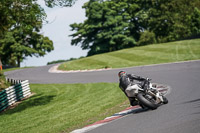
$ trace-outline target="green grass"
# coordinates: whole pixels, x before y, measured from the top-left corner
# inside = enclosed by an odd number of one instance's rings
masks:
[[[136,66],[165,63],[182,61],[195,60],[200,59],[200,39],[194,39],[192,40],[187,40],[174,42],[158,44],[154,44],[145,46],[131,48],[103,54],[96,55],[89,57],[83,58],[78,60],[72,61],[67,62],[60,65],[58,69],[63,70],[74,70],[95,69],[99,69],[107,67],[114,68],[118,68]]]
[[[123,93],[119,88],[117,83],[91,83],[87,84],[51,84],[47,85],[31,84],[31,91],[37,93],[21,103],[16,107],[0,114],[0,132],[3,133],[48,133],[69,132],[73,130],[95,122],[122,110],[123,109],[129,106],[127,99]]]

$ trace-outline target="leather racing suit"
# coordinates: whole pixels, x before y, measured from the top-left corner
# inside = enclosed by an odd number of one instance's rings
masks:
[[[128,98],[131,106],[138,105],[138,101],[135,100],[135,97],[133,93],[130,92],[132,92],[131,89],[132,86],[137,87],[144,88],[146,83],[146,79],[142,77],[132,74],[124,74],[120,76],[119,79],[119,86],[121,89],[125,94]]]

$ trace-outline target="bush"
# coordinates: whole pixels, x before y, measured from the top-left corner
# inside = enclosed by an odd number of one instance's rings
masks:
[[[9,83],[7,83],[4,75],[3,72],[0,71],[0,91],[9,87],[10,86]]]
[[[65,62],[67,61],[65,60],[59,60],[55,61],[52,61],[47,63],[47,65],[60,63]]]
[[[146,31],[142,32],[139,40],[137,44],[138,45],[144,45],[156,43],[155,34],[155,33],[149,31]]]
[[[60,60],[48,62],[47,65],[61,63],[66,62],[79,59],[84,58],[84,56],[79,57],[81,58],[71,58],[67,60]]]

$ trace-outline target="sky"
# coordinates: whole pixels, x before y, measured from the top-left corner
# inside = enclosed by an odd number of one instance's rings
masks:
[[[79,23],[83,22],[86,18],[85,15],[85,11],[82,7],[84,3],[88,1],[89,0],[77,0],[75,4],[71,7],[62,7],[64,8],[59,7],[49,8],[45,7],[43,0],[39,0],[39,4],[44,8],[47,15],[47,21],[49,21],[49,23],[48,24],[44,24],[42,29],[41,32],[44,36],[47,36],[53,41],[54,45],[54,50],[42,57],[28,57],[21,63],[21,67],[30,66],[42,66],[47,65],[48,62],[59,60],[66,60],[72,58],[78,58],[82,56],[86,56],[88,51],[87,50],[83,50],[78,46],[71,46],[71,39],[73,38],[68,36],[72,34],[76,32],[75,31],[71,31],[71,29],[69,25],[75,23]]]

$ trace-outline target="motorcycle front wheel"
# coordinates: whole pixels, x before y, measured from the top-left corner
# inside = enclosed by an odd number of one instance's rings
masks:
[[[140,103],[141,104],[148,108],[153,110],[158,109],[156,108],[160,105],[156,104],[156,101],[155,100],[152,96],[148,95],[150,94],[138,93],[137,98]]]
[[[167,104],[168,103],[168,99],[164,96],[163,97],[163,104]]]

